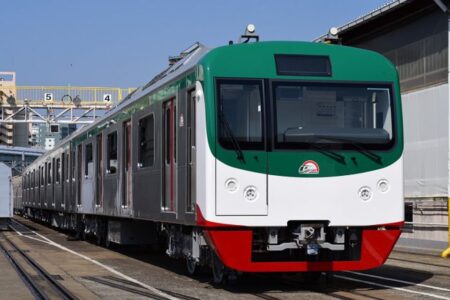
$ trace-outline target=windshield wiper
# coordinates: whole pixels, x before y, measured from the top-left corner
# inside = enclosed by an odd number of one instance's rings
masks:
[[[234,149],[237,155],[237,159],[245,164],[245,159],[242,151],[237,140],[234,135],[230,126],[223,112],[219,112],[219,119],[222,124],[224,128],[226,133],[230,139]]]
[[[289,142],[313,144],[319,140],[326,140],[343,142],[348,143],[360,151],[364,155],[378,164],[382,164],[380,156],[370,150],[357,140],[361,140],[370,143],[386,143],[389,139],[389,135],[384,129],[378,129],[374,132],[365,130],[356,133],[354,128],[353,132],[341,130],[336,130],[335,132],[331,132],[327,129],[305,129],[301,126],[296,128],[288,128],[284,134],[285,141]]]
[[[326,140],[339,141],[351,144],[353,146],[361,153],[376,163],[382,165],[381,156],[371,151],[366,147],[364,147],[361,143],[348,139],[335,137],[327,136],[320,139]]]
[[[327,146],[320,146],[312,142],[306,142],[307,145],[316,150],[324,155],[333,159],[337,161],[337,162],[345,165],[346,164],[344,156],[340,154],[335,152],[330,149],[324,148]]]

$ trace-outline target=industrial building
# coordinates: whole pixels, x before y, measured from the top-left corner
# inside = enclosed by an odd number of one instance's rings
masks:
[[[4,145],[13,146],[13,145],[20,146],[28,147],[28,136],[29,128],[28,124],[23,124],[1,123],[0,126],[0,144]],[[11,105],[11,107],[6,108],[1,112],[5,115],[1,118],[5,118],[10,115],[11,115],[15,112],[14,105],[17,92],[16,89],[16,76],[15,72],[0,72],[0,105],[7,103]]]
[[[405,192],[405,210],[406,226],[399,242],[399,246],[433,249],[440,251],[447,248],[448,230],[448,206],[450,172],[449,129],[450,120],[449,103],[449,62],[448,55],[450,27],[449,1],[433,0],[397,0],[387,4],[338,28],[336,36],[324,35],[315,41],[322,41],[333,38],[343,45],[363,48],[379,52],[391,60],[398,70],[401,84],[405,139],[404,160]]]
[[[77,124],[53,124],[41,123],[37,123],[32,125],[31,130],[30,145],[35,146],[47,150],[51,150],[56,145],[63,139],[77,130]]]

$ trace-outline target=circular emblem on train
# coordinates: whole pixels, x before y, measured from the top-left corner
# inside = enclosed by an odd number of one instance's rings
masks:
[[[299,174],[319,174],[320,168],[319,170],[319,166],[315,161],[311,160],[307,160],[300,166],[298,170]]]

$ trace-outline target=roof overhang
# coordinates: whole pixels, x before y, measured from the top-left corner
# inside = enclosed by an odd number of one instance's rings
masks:
[[[433,1],[425,0],[395,0],[384,5],[348,23],[338,27],[338,34],[339,38],[347,40],[362,39],[376,32],[379,32],[387,29],[394,24],[405,22],[407,19],[414,18],[422,14],[428,13],[434,10],[439,10],[444,11],[446,7],[447,9],[446,13],[448,13],[448,6],[449,0],[437,0]],[[321,42],[327,37],[327,33],[315,39],[314,42]]]

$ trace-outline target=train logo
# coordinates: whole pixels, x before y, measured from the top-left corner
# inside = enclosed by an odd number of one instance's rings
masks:
[[[307,160],[300,166],[298,170],[299,174],[319,174],[320,168],[319,170],[319,166],[315,161],[311,160]]]

